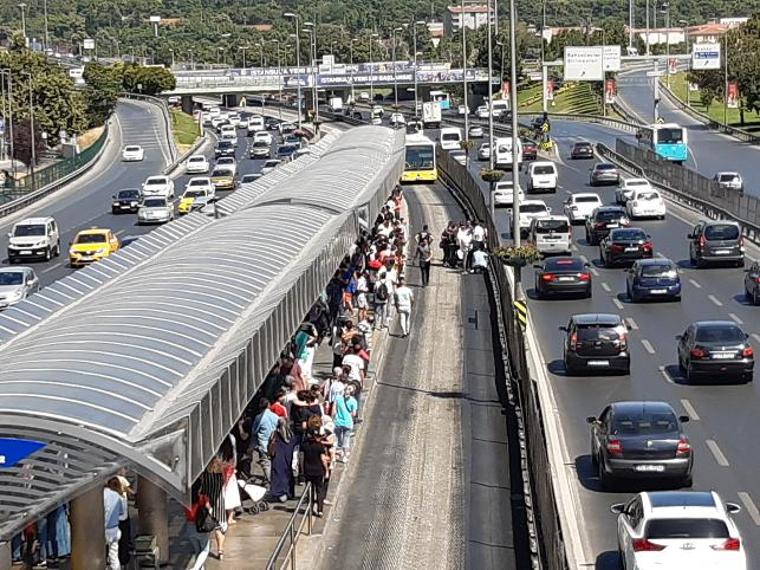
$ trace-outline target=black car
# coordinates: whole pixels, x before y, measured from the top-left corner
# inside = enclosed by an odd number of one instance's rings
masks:
[[[582,372],[598,372],[605,373],[614,372],[626,375],[630,373],[630,355],[628,351],[628,328],[620,316],[612,314],[580,314],[572,316],[567,326],[560,327],[566,334],[564,349],[564,362],[566,373],[572,375]]]
[[[532,161],[537,160],[538,154],[538,149],[537,145],[534,141],[527,139],[521,139],[522,144],[523,156],[523,161]]]
[[[624,208],[617,206],[603,206],[596,209],[585,221],[585,239],[589,245],[598,245],[602,239],[607,236],[612,229],[630,226],[630,222],[628,217]]]
[[[643,259],[652,258],[654,254],[654,247],[650,237],[645,231],[639,228],[618,228],[613,230],[600,242],[600,258],[604,266],[610,267],[616,264],[632,262],[638,259]]]
[[[550,295],[579,295],[588,299],[592,294],[592,282],[591,275],[588,269],[589,265],[578,257],[557,257],[546,259],[543,263],[534,265],[535,269],[535,293],[538,298],[543,298]]]
[[[688,326],[682,335],[677,336],[678,344],[678,364],[687,381],[691,382],[701,375],[712,378],[735,377],[745,382],[751,382],[753,378],[754,361],[753,350],[748,341],[748,335],[741,330],[737,324],[732,321],[698,321]]]
[[[680,301],[681,297],[682,287],[677,265],[672,261],[666,258],[652,258],[635,261],[631,268],[627,271],[626,288],[629,299],[633,302],[645,300],[662,300],[666,299]]]
[[[746,299],[754,305],[760,304],[760,263],[754,261],[749,269],[745,270],[744,287]]]
[[[738,223],[730,221],[703,221],[699,222],[687,236],[690,241],[689,250],[690,260],[693,265],[700,267],[714,263],[730,263],[742,268],[744,264],[744,242],[741,228]]]
[[[589,159],[594,158],[594,151],[592,143],[585,141],[581,141],[574,144],[571,150],[571,159]]]
[[[244,184],[254,182],[263,176],[260,172],[256,172],[258,173],[251,173],[243,175],[239,181],[241,185]]]
[[[230,156],[234,157],[236,152],[235,145],[231,141],[225,140],[217,142],[214,152],[216,158],[224,156]]]
[[[591,452],[592,464],[604,489],[616,479],[671,479],[686,487],[691,487],[694,456],[692,447],[682,428],[682,424],[689,421],[689,416],[678,416],[670,404],[663,402],[630,401],[613,403],[607,406],[599,416],[585,418],[591,426]]]
[[[265,141],[258,140],[260,141],[254,141],[249,148],[249,157],[252,159],[266,159],[271,158],[271,148],[270,144]]]
[[[117,192],[112,198],[112,214],[118,214],[126,212],[134,213],[138,210],[142,197],[141,191],[138,189],[124,189]]]

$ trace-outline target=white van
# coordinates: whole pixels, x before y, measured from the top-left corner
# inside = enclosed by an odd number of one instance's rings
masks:
[[[541,254],[571,254],[572,230],[569,219],[563,215],[547,215],[532,218],[529,228],[529,239]]]
[[[250,136],[257,132],[265,130],[265,124],[264,117],[259,115],[253,115],[248,118],[247,132],[248,136]]]
[[[528,168],[528,177],[527,192],[531,193],[548,191],[549,192],[556,192],[558,185],[558,172],[553,162],[547,161],[538,161],[530,164]]]
[[[519,204],[519,214],[518,221],[521,237],[527,237],[531,221],[535,218],[548,216],[551,212],[551,208],[547,206],[545,202],[541,200],[525,200]],[[514,227],[514,210],[510,214],[510,227]]]
[[[503,99],[501,100],[494,100],[491,104],[491,112],[494,117],[497,118],[507,117],[510,110],[509,100]]]
[[[445,127],[440,129],[440,140],[439,138],[440,145],[443,150],[451,150],[460,149],[460,143],[463,139],[462,130],[456,127]]]
[[[511,137],[496,137],[494,140],[495,153],[494,154],[495,166],[498,168],[511,168],[513,161],[512,150],[513,146]],[[518,165],[522,163],[523,159],[522,152],[522,146],[521,141],[517,138],[517,143]]]

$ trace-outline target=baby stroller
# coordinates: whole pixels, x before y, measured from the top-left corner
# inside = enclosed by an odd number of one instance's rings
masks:
[[[256,484],[249,480],[238,479],[238,483],[240,490],[242,508],[244,512],[254,515],[269,510],[270,506],[268,502],[263,498],[268,490],[264,487]]]

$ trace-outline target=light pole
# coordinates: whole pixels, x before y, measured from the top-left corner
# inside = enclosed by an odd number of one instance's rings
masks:
[[[670,87],[670,6],[668,1],[662,3],[661,7],[665,15],[666,39],[666,84],[669,89]],[[655,77],[655,82],[657,79]]]
[[[415,114],[415,118],[417,118],[419,113],[418,94],[418,83],[417,79],[418,63],[417,38],[417,26],[426,25],[426,21],[415,21],[413,29],[413,40],[414,62],[414,96]]]
[[[369,37],[369,66],[370,88],[370,104],[374,104],[373,78],[374,69],[373,68],[372,45],[373,45],[374,39],[378,37],[378,33],[372,33]]]
[[[255,42],[254,46],[259,48],[260,54],[260,68],[264,69],[264,46],[263,42]]]
[[[685,52],[688,56],[689,52],[689,45],[688,24],[688,20],[682,19],[679,22],[683,28],[685,48]],[[690,106],[690,83],[688,79],[688,72],[687,70],[686,81],[686,88],[687,106]]]
[[[464,122],[465,131],[464,136],[464,140],[469,140],[469,117],[468,94],[467,71],[467,54],[466,35],[465,12],[465,0],[461,0],[460,9],[460,22],[462,30],[462,57],[463,79],[463,103],[465,107]],[[489,102],[489,114],[493,113],[493,107],[491,102]]]
[[[520,213],[519,194],[518,133],[517,82],[517,60],[516,37],[516,21],[517,15],[515,5],[515,0],[510,0],[510,21],[511,87],[510,91],[512,115],[512,168],[513,190],[513,241],[515,246],[520,246],[520,228],[519,223]],[[515,299],[520,297],[520,270],[515,271]]]
[[[22,32],[24,39],[25,47],[27,44],[26,21],[26,11],[27,3],[22,2],[17,5],[21,10],[22,26]]]
[[[493,113],[491,112],[493,97],[493,47],[492,43],[493,27],[490,16],[491,8],[491,0],[488,0],[487,7],[487,12],[489,16],[487,23],[487,38],[488,60],[488,89],[489,111],[489,170],[493,171],[495,166],[494,145],[494,132]],[[496,221],[495,218],[494,185],[491,181],[489,184],[489,201],[492,220],[495,228]],[[543,64],[543,26],[542,28],[542,66]]]
[[[393,37],[392,46],[393,73],[394,87],[394,102],[395,110],[399,109],[398,108],[398,93],[397,70],[396,57],[397,37],[397,33],[402,30],[402,27],[397,27],[392,30],[392,39]]]
[[[651,55],[650,48],[650,17],[649,8],[650,0],[645,0],[646,6],[646,55]]]
[[[47,0],[43,0],[44,29],[45,47],[46,52],[50,46],[49,39],[48,13]]]
[[[29,77],[29,97],[30,127],[31,149],[31,155],[29,167],[32,179],[32,184],[34,185],[36,158],[36,145],[34,123],[33,85],[32,80],[32,74],[23,70],[20,74]]]
[[[174,69],[175,65],[175,50],[171,48],[169,49],[171,56],[171,69]]]
[[[635,17],[634,8],[634,0],[629,0],[629,28],[628,51],[629,56],[632,52],[633,41],[634,31],[633,33]]]
[[[317,79],[316,69],[317,65],[316,60],[316,34],[313,22],[304,22],[303,27],[304,25],[303,31],[309,34],[310,38],[311,69],[312,71],[312,92],[314,111],[314,121],[319,122],[319,107],[318,102]]]
[[[246,51],[252,46],[241,46],[237,49],[242,52],[242,67],[245,69],[247,66]]]
[[[359,41],[358,38],[351,37],[349,42],[350,56],[350,60],[349,64],[350,68],[351,94],[351,103],[355,105],[355,97],[354,74],[354,68],[353,51],[354,43]]]
[[[724,125],[727,125],[727,112],[728,82],[728,72],[729,56],[728,49],[729,51],[728,38],[728,33],[727,30],[724,34],[724,102],[724,122],[723,120]]]
[[[297,77],[297,96],[298,118],[298,127],[301,128],[302,114],[302,98],[301,79],[300,56],[299,18],[298,14],[288,12],[284,14],[285,18],[293,19],[295,23],[295,41]]]
[[[8,147],[9,147],[11,163],[11,172],[12,170],[14,181],[16,174],[14,144],[14,132],[13,109],[13,89],[12,72],[10,68],[6,68],[4,69],[0,69],[0,78],[5,79],[5,74],[7,74],[7,84],[8,110],[7,123],[9,143]],[[3,118],[6,118],[4,111]]]
[[[189,55],[190,65],[191,70],[195,71],[195,65],[193,57],[193,50],[191,49],[189,50],[188,51]]]

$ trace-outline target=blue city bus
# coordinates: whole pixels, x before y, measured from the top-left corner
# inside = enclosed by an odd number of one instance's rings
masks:
[[[446,92],[438,90],[431,90],[430,93],[431,101],[438,103],[442,111],[449,110],[451,107],[451,102],[449,94]]]
[[[665,123],[650,125],[640,129],[637,135],[639,143],[650,149],[662,158],[680,164],[686,162],[688,158],[688,142],[687,129],[675,123]]]

